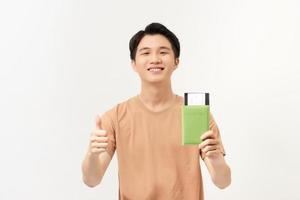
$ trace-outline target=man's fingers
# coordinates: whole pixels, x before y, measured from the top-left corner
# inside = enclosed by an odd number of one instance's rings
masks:
[[[108,137],[99,136],[101,137],[97,136],[92,136],[90,140],[92,142],[90,143],[95,142],[108,142]]]
[[[93,153],[99,153],[104,152],[107,150],[103,148],[92,148],[91,151]]]
[[[108,145],[109,144],[105,142],[101,143],[93,142],[91,145],[92,148],[106,148]]]
[[[212,138],[210,139],[215,138],[216,138],[214,132],[211,130],[210,130],[206,132],[201,136],[201,140],[203,141],[209,138]]]
[[[93,155],[97,155],[101,153],[101,152],[105,152],[107,147],[108,147],[108,139],[106,131],[102,129],[102,121],[100,116],[98,115],[97,114],[95,121],[95,128],[92,132],[90,138],[89,152],[93,154]]]
[[[94,130],[92,133],[92,135],[99,136],[107,136],[107,134],[105,130],[101,130],[97,129],[99,130]]]
[[[96,129],[91,132],[91,136],[107,136],[107,134],[105,130],[97,129]]]
[[[218,145],[219,143],[219,141],[214,139],[206,139],[206,140],[199,144],[198,147],[200,149],[202,149],[208,145]]]
[[[212,137],[213,133],[212,130],[210,130],[208,131],[203,134],[202,133],[201,140],[203,141],[208,138]]]
[[[208,145],[201,150],[203,151],[201,152],[206,153],[210,151],[213,151],[218,149],[218,146],[216,145]]]
[[[96,117],[95,124],[96,122],[96,129],[102,129],[102,123],[101,118],[98,114]]]

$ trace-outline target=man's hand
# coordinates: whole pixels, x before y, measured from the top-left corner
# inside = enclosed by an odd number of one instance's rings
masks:
[[[93,156],[97,156],[101,153],[105,151],[108,145],[108,139],[106,131],[102,129],[101,123],[101,119],[98,115],[96,118],[96,124],[95,128],[92,132],[90,138],[89,148],[88,153]]]
[[[212,158],[210,159],[216,158],[223,157],[223,153],[221,150],[221,143],[220,139],[215,131],[211,130],[209,130],[202,135],[201,138],[203,142],[198,145],[199,151],[200,149],[202,159],[207,158]]]
[[[200,151],[201,156],[205,163],[211,176],[212,180],[216,186],[222,189],[226,188],[231,182],[231,172],[229,167],[226,163],[224,157],[224,153],[222,150],[222,143],[220,138],[218,134],[218,129],[213,129],[204,133],[201,137],[201,138],[203,142],[198,146]]]
[[[111,160],[110,156],[106,151],[108,144],[108,139],[106,131],[102,129],[101,122],[101,118],[97,115],[95,129],[91,132],[90,140],[87,153],[84,160],[82,164],[82,168],[83,178],[84,183],[90,187],[94,187],[100,183],[105,172]]]

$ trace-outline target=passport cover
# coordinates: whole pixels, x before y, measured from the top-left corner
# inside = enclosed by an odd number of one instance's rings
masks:
[[[183,106],[182,107],[182,145],[199,144],[203,141],[200,138],[202,134],[209,130],[209,105],[185,105]]]

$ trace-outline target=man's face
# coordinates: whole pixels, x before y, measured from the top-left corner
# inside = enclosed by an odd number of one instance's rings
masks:
[[[169,80],[173,72],[177,67],[179,60],[175,58],[174,53],[172,49],[171,44],[163,35],[155,34],[157,35],[147,35],[143,37],[139,44],[137,48],[136,54],[135,61],[132,61],[132,66],[139,75],[142,81],[155,83],[160,82],[164,82]]]

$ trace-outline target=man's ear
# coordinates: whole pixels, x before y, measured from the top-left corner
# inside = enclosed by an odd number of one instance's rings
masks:
[[[137,72],[136,64],[134,60],[131,60],[131,65],[134,71]]]
[[[179,64],[179,58],[175,58],[175,63],[174,70],[177,69],[177,68]]]

